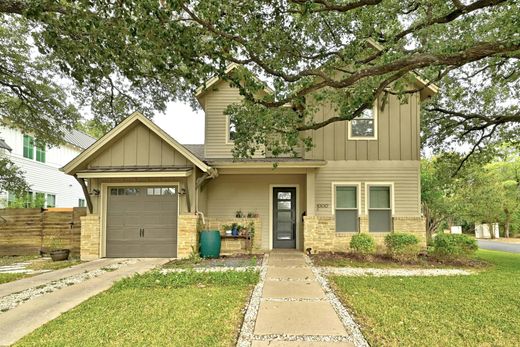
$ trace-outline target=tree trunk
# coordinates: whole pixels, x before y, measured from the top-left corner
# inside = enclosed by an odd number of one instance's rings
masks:
[[[490,236],[491,239],[495,239],[495,236],[493,227],[493,223],[485,223],[488,225]]]
[[[511,214],[507,208],[505,208],[504,211],[506,218],[505,217],[504,230],[504,236],[505,238],[509,238],[510,234],[510,228],[511,218],[512,220]]]

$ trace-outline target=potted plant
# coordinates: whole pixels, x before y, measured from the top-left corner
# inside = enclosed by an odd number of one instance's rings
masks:
[[[232,226],[232,236],[236,236],[235,237],[239,235],[238,223],[237,225],[237,223],[233,223]]]
[[[238,218],[244,218],[244,214],[241,210],[237,210],[235,214],[235,217]]]
[[[61,239],[57,235],[52,238],[52,240],[50,249],[50,253],[49,251],[50,256],[53,261],[63,261],[68,259],[70,254],[70,249],[63,248],[63,244]]]

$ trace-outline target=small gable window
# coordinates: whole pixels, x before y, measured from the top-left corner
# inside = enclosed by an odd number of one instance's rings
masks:
[[[232,142],[235,140],[236,136],[236,126],[234,122],[232,120],[230,116],[227,116],[228,129],[227,142]]]
[[[374,108],[372,109],[366,109],[356,118],[350,121],[348,125],[349,135],[349,139],[354,140],[369,140],[377,138],[376,130],[377,122],[377,116]]]

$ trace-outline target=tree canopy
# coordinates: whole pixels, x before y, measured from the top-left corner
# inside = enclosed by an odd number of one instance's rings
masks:
[[[50,124],[54,121],[73,122],[77,114],[54,83],[59,76],[71,79],[74,83],[69,92],[83,105],[88,106],[99,124],[114,124],[135,109],[139,109],[149,116],[155,111],[163,111],[170,100],[192,101],[195,89],[216,74],[239,88],[245,100],[240,104],[231,106],[228,112],[237,122],[236,156],[248,156],[262,143],[274,153],[291,152],[295,146],[313,144],[301,132],[357,117],[378,98],[396,94],[404,98],[410,91],[410,79],[417,74],[442,87],[439,96],[424,106],[426,110],[423,127],[427,144],[441,150],[453,142],[471,144],[474,151],[503,137],[516,141],[519,132],[518,95],[518,75],[520,48],[520,8],[517,0],[403,0],[311,0],[259,1],[219,0],[189,1],[183,0],[101,1],[0,0],[1,26],[7,40],[29,35],[39,54],[30,55],[26,41],[19,39],[8,44],[18,48],[1,58],[0,98],[11,100],[4,112],[15,125],[26,126],[30,115]],[[330,102],[336,111],[323,121],[315,123],[313,115],[318,105]],[[265,86],[252,75],[258,76],[271,84],[274,93],[259,93]],[[226,74],[225,69],[232,62],[244,67],[235,74]],[[36,64],[51,64],[46,67],[34,67],[36,74],[26,70]],[[8,32],[14,22],[24,29]],[[4,70],[17,62],[17,68]],[[259,127],[240,126],[253,123]]]

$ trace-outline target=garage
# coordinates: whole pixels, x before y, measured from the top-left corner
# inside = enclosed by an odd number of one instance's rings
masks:
[[[177,186],[159,186],[108,187],[106,227],[106,257],[177,257],[177,248],[178,189]]]

